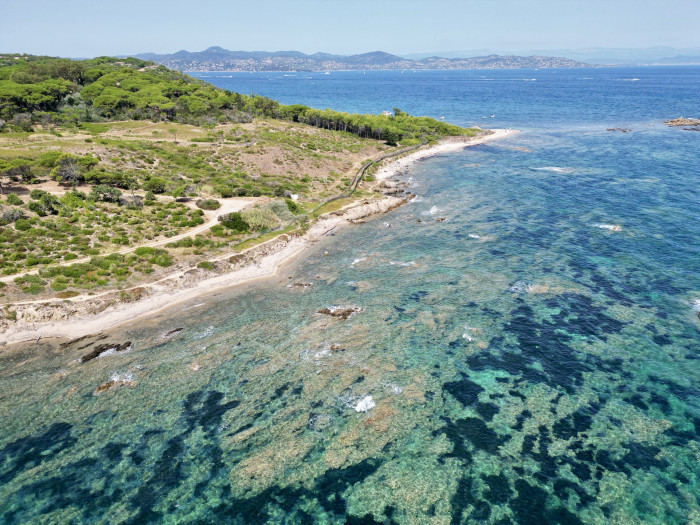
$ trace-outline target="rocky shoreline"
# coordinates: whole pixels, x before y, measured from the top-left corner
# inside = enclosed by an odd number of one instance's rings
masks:
[[[290,262],[306,248],[316,243],[332,231],[345,224],[357,224],[367,217],[387,212],[407,202],[413,196],[387,196],[375,201],[365,201],[353,205],[317,222],[304,234],[283,234],[271,240],[239,253],[226,255],[212,259],[213,269],[191,267],[171,274],[155,282],[126,289],[106,292],[102,294],[78,296],[69,300],[51,299],[16,303],[10,306],[14,320],[10,320],[6,314],[0,320],[0,345],[50,338],[78,339],[107,329],[111,329],[140,317],[152,315],[176,304],[222,288],[226,288],[258,279],[272,277],[286,264]]]
[[[228,253],[211,259],[212,268],[186,267],[166,276],[157,281],[122,290],[115,290],[93,295],[83,295],[68,299],[52,299],[17,302],[7,307],[0,318],[0,346],[4,345],[50,338],[68,339],[72,341],[113,329],[123,324],[153,315],[185,301],[210,294],[214,291],[275,276],[281,268],[292,261],[308,247],[318,242],[338,227],[350,224],[361,224],[367,217],[385,213],[408,202],[415,196],[387,179],[417,160],[504,137],[515,132],[511,130],[490,130],[487,134],[466,138],[450,138],[434,146],[420,149],[404,157],[391,161],[380,169],[376,175],[377,182],[375,189],[384,195],[379,199],[353,203],[316,222],[303,234],[283,234],[239,253]],[[97,348],[98,352],[110,349]]]

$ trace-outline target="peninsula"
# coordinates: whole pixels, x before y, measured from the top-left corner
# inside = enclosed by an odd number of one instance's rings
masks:
[[[137,59],[102,58],[81,62],[43,57],[0,55],[0,191],[0,339],[8,342],[51,336],[77,336],[125,321],[210,290],[273,274],[286,262],[334,228],[406,203],[411,195],[376,176],[379,165],[398,157],[424,155],[499,137],[505,134],[462,128],[426,117],[414,117],[396,108],[386,115],[352,115],[298,105],[284,106],[267,98],[230,93],[170,69]]]

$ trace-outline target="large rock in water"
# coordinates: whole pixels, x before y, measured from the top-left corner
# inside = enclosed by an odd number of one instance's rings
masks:
[[[678,118],[665,121],[665,124],[672,126],[700,126],[700,119],[686,118],[680,117],[682,118]]]
[[[92,351],[82,357],[80,361],[81,363],[85,363],[98,357],[101,355],[109,352],[110,353],[123,352],[131,349],[132,345],[132,341],[128,341],[120,344],[104,344],[95,346]]]
[[[343,320],[347,320],[353,314],[361,312],[363,309],[359,307],[351,307],[332,306],[328,308],[319,309],[317,313],[330,316],[339,319]]]

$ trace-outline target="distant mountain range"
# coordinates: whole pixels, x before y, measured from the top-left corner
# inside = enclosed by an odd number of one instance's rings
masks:
[[[482,49],[437,51],[403,55],[407,58],[419,60],[428,56],[435,55],[448,58],[481,56],[494,54],[501,55],[531,55],[564,57],[589,64],[606,65],[695,65],[700,64],[700,48],[677,48],[666,46],[657,46],[644,48],[608,48],[598,47],[571,49],[537,49],[523,50],[515,53],[511,50],[495,49]]]
[[[595,67],[589,64],[562,57],[536,56],[493,55],[469,58],[449,58],[434,56],[418,59],[408,59],[380,51],[348,56],[319,53],[309,55],[296,51],[263,52],[231,51],[215,46],[200,52],[179,51],[172,54],[161,54],[147,53],[135,55],[136,58],[152,61],[172,69],[183,71],[313,71],[411,69],[504,69],[531,68],[568,68]]]
[[[690,56],[680,55],[661,59],[655,62],[660,65],[700,65],[700,55],[696,56]]]

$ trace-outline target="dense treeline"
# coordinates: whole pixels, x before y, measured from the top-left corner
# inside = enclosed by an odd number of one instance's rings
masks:
[[[256,117],[284,119],[385,141],[391,145],[412,143],[431,140],[444,136],[465,134],[468,130],[425,117],[413,117],[397,109],[390,115],[361,115],[314,109],[301,105],[284,106],[266,97],[242,95],[217,88],[202,81],[143,60],[102,57],[84,61],[30,56],[0,55],[0,130],[14,128],[29,131],[37,124],[48,125],[75,124],[82,122],[137,119],[164,120],[196,124],[214,124],[218,122],[246,122]]]

